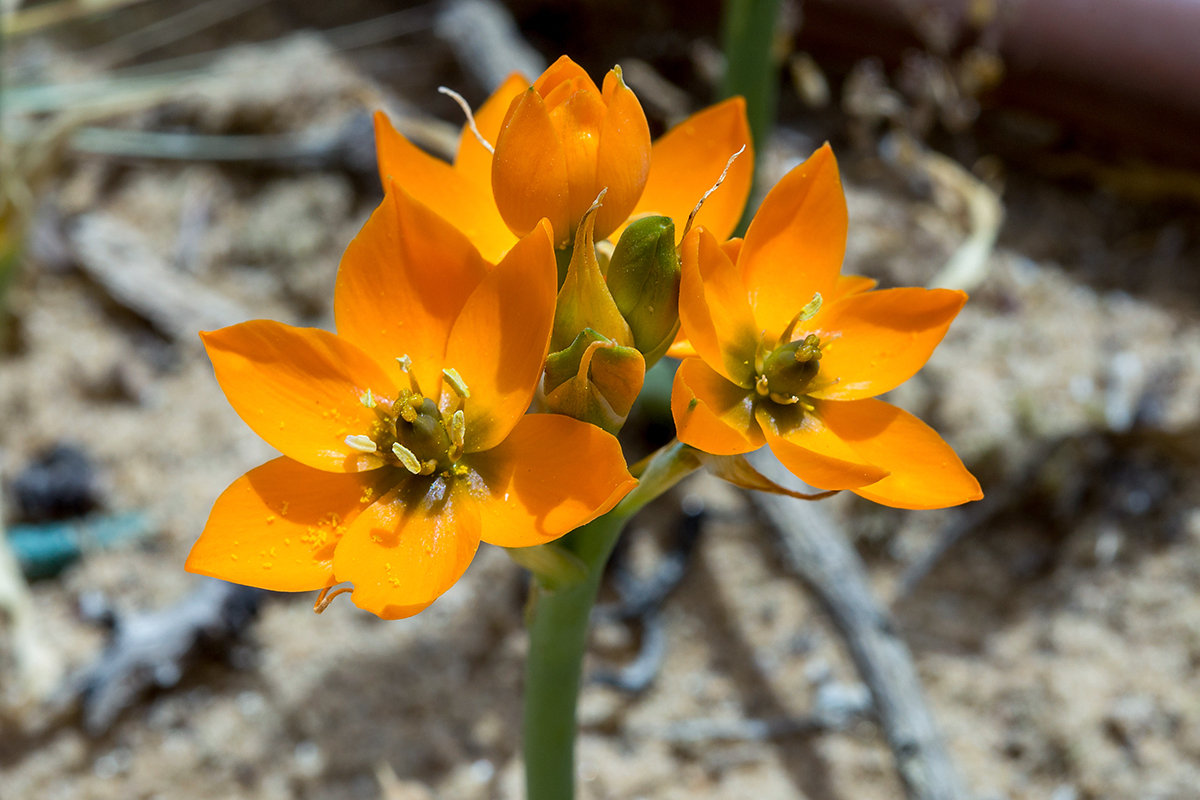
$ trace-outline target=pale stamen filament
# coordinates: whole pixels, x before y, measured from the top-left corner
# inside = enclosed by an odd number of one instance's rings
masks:
[[[463,97],[458,93],[444,86],[438,86],[438,92],[450,97],[459,105],[467,119],[467,124],[469,129],[481,146],[485,148],[490,154],[494,154],[494,147],[483,137],[478,128],[472,111],[469,105]]]
[[[422,393],[415,375],[412,370],[412,359],[406,354],[396,359],[402,372],[408,375],[410,382],[411,391],[419,397]]]
[[[790,342],[797,324],[811,319],[821,309],[823,302],[822,296],[819,292],[814,294],[813,299],[801,309],[788,325],[780,336],[778,341],[777,346],[782,346]]]

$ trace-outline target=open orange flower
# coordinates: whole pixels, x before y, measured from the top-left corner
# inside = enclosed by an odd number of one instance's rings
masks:
[[[411,616],[429,605],[462,575],[481,541],[507,547],[523,547],[551,541],[612,508],[634,485],[616,439],[592,425],[558,415],[525,415],[542,373],[552,328],[556,291],[556,269],[549,224],[539,224],[493,268],[463,234],[399,188],[390,187],[386,198],[347,249],[339,270],[335,295],[337,334],[257,320],[202,335],[218,380],[238,415],[284,456],[248,472],[221,495],[186,563],[189,571],[278,591],[309,591],[350,580],[356,605],[387,619]]]
[[[764,200],[744,239],[722,243],[705,228],[695,228],[683,239],[680,302],[681,328],[696,355],[681,362],[673,386],[672,409],[680,441],[717,456],[743,454],[767,444],[788,469],[811,486],[826,490],[850,490],[877,503],[902,508],[942,508],[981,498],[979,484],[939,435],[915,417],[874,397],[902,384],[922,367],[967,299],[961,291],[906,288],[872,291],[874,280],[839,275],[847,237],[847,211],[835,160],[828,144],[782,179]]]
[[[744,100],[735,97],[690,116],[650,146],[648,129],[638,101],[612,71],[600,92],[582,69],[563,56],[531,86],[514,74],[479,108],[474,118],[483,140],[495,145],[495,157],[465,126],[453,166],[423,152],[397,132],[382,113],[376,114],[376,142],[381,179],[392,179],[464,233],[488,260],[498,260],[518,240],[514,230],[523,232],[544,216],[553,222],[556,246],[568,243],[577,223],[602,189],[608,188],[596,222],[595,239],[616,238],[631,217],[656,213],[671,217],[681,235],[690,211],[721,174],[729,158],[745,146],[720,188],[709,197],[696,220],[723,241],[733,232],[741,216],[753,179],[753,156]]]

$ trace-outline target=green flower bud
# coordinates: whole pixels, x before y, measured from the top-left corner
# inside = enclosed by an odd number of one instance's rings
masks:
[[[641,219],[630,224],[623,233],[612,255],[607,274],[607,285],[615,303],[631,329],[635,348],[645,354],[648,368],[667,350],[678,329],[678,299],[681,269],[678,253],[676,249],[674,224],[669,217],[655,216]]]
[[[551,411],[588,422],[614,434],[620,429],[641,389],[645,373],[644,359],[636,349],[619,345],[589,328],[582,331],[569,347],[549,355],[546,364],[543,387],[547,408]]]
[[[565,276],[558,294],[551,340],[551,351],[559,351],[570,347],[582,330],[589,328],[611,341],[623,346],[633,345],[633,338],[629,327],[610,294],[596,254],[593,235],[593,230],[600,198],[587,213],[577,231],[574,245]]]

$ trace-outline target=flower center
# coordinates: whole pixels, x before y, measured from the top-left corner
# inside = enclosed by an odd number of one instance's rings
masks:
[[[406,356],[398,360],[410,379],[410,388],[402,390],[395,401],[375,398],[369,390],[360,399],[363,404],[375,411],[377,418],[368,435],[346,436],[346,444],[359,452],[372,453],[397,466],[401,466],[414,475],[458,474],[457,463],[463,453],[466,428],[463,406],[470,395],[469,389],[454,369],[443,370],[443,376],[455,395],[454,411],[445,415],[435,401],[423,395],[411,370],[411,360]]]
[[[787,343],[776,348],[759,361],[755,389],[759,395],[784,405],[796,403],[806,392],[818,373],[821,354],[819,337],[811,334],[803,339]]]

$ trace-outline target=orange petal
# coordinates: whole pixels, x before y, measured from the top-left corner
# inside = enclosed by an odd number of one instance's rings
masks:
[[[647,180],[650,167],[651,149],[650,133],[645,115],[635,95],[614,70],[609,72],[604,81],[604,100],[606,112],[600,133],[595,172],[595,183],[598,189],[607,189],[603,204],[597,213],[595,239],[604,239],[629,217],[640,197]]]
[[[789,471],[811,486],[825,490],[856,489],[881,480],[889,474],[887,470],[868,461],[827,426],[817,414],[806,412],[799,404],[784,406],[772,403],[763,403],[757,408],[756,415],[771,450]]]
[[[589,91],[597,95],[601,94],[600,90],[595,84],[585,70],[564,54],[554,64],[550,65],[534,83],[532,88],[542,97],[548,99],[548,106],[555,91],[562,92],[562,85],[574,82],[575,86],[567,93],[573,93],[575,87]]]
[[[376,145],[379,169],[385,193],[391,180],[459,230],[475,245],[490,263],[497,262],[515,241],[515,237],[505,224],[491,197],[490,178],[490,155],[487,181],[481,184],[469,180],[465,173],[417,148],[395,129],[382,111],[375,114]],[[476,141],[475,146],[482,150]]]
[[[707,227],[720,242],[726,240],[734,231],[743,213],[754,176],[754,151],[743,98],[735,97],[698,112],[674,127],[653,144],[649,171],[644,190],[632,214],[663,214],[674,220],[678,234],[682,237],[687,218],[701,198],[717,181],[731,156],[745,145],[746,149],[732,164],[721,187],[708,197],[693,224]]]
[[[503,122],[514,99],[530,87],[528,83],[519,73],[512,73],[474,114],[477,128],[484,139],[494,146]],[[492,153],[480,144],[468,127],[464,124],[453,168],[485,196],[491,198]],[[511,232],[504,226],[505,232],[511,236]],[[488,258],[494,263],[498,259]],[[497,219],[500,212],[496,211]]]
[[[721,243],[721,248],[732,263],[737,264],[739,259],[744,240],[741,238],[732,238]]]
[[[872,463],[889,470],[892,474],[876,483],[854,490],[858,495],[887,506],[910,509],[947,508],[983,498],[979,483],[965,467],[954,451],[935,431],[913,415],[880,400],[868,399],[849,402],[823,401],[818,403],[818,411],[828,428]]]
[[[879,284],[877,280],[863,276],[853,275],[839,275],[830,297],[823,298],[825,304],[830,304],[846,297],[865,293],[875,288]]]
[[[763,434],[753,412],[754,393],[732,383],[714,371],[700,358],[688,358],[681,363],[676,373],[672,389],[671,404],[677,438],[682,442],[705,452],[717,455],[732,455],[750,452],[764,445]]]
[[[453,226],[393,183],[383,202],[347,248],[338,271],[335,293],[335,317],[339,334],[364,350],[388,371],[401,386],[407,386],[407,378],[401,375],[396,359],[408,354],[423,392],[437,398],[446,346],[452,326],[469,296],[489,269],[470,241]]]
[[[467,492],[464,484],[456,479],[408,478],[358,517],[343,536],[334,553],[334,573],[337,581],[351,581],[354,585],[352,599],[357,606],[386,619],[408,618],[426,608],[460,578],[473,558],[479,543],[480,520],[478,504]]]
[[[669,357],[681,360],[699,356],[691,342],[685,338],[681,330],[678,334],[675,340],[670,346],[666,354]]]
[[[283,456],[255,468],[234,482],[216,501],[201,536],[194,545],[185,564],[186,571],[274,591],[311,591],[333,583],[333,551],[346,529],[360,513],[400,479],[396,470],[384,469],[358,474],[332,474],[311,468]]]
[[[235,411],[259,436],[282,453],[310,467],[332,472],[353,472],[380,467],[381,461],[351,449],[344,443],[347,435],[367,435],[376,421],[375,413],[362,405],[360,398],[368,389],[380,397],[395,397],[395,384],[371,358],[345,339],[323,330],[293,327],[272,321],[256,320],[201,334],[218,381]]]
[[[704,228],[695,228],[685,239],[681,247],[681,278],[679,308],[682,332],[709,366],[734,382],[746,388],[753,387],[754,360],[758,339],[753,316],[735,266],[727,257],[714,237]]]
[[[875,396],[891,390],[915,374],[926,362],[967,299],[967,295],[958,290],[910,288],[897,288],[854,295],[825,308],[806,324],[801,334],[816,333],[821,339],[821,359],[817,385],[823,387],[810,393],[814,397],[836,400],[855,400]]]
[[[483,280],[467,302],[452,331],[446,357],[446,365],[457,370],[471,392],[465,405],[467,453],[494,447],[506,437],[533,399],[548,350],[557,294],[557,270],[549,225],[543,221],[530,235],[521,240]],[[444,408],[452,401],[448,387],[443,393]]]
[[[531,231],[542,218],[549,218],[555,234],[557,247],[569,241],[570,201],[568,183],[568,166],[561,141],[541,96],[531,88],[515,100],[497,137],[492,165],[492,185],[495,202],[503,219],[513,232],[523,236]]]
[[[845,253],[848,224],[847,210],[835,158],[827,143],[806,161],[789,172],[766,196],[747,231],[739,263],[758,327],[767,331],[768,338],[777,337],[814,294],[832,295]]]
[[[597,182],[597,157],[601,140],[601,130],[605,122],[606,109],[599,94],[588,91],[575,91],[559,104],[549,108],[549,115],[561,143],[567,171],[569,227],[575,229],[596,198],[600,188]]]
[[[614,507],[638,482],[629,474],[617,438],[590,424],[557,414],[534,414],[523,416],[506,440],[492,450],[469,456],[463,461],[480,476],[487,491],[480,499],[483,541],[505,547],[524,547],[548,542],[592,520]]]

